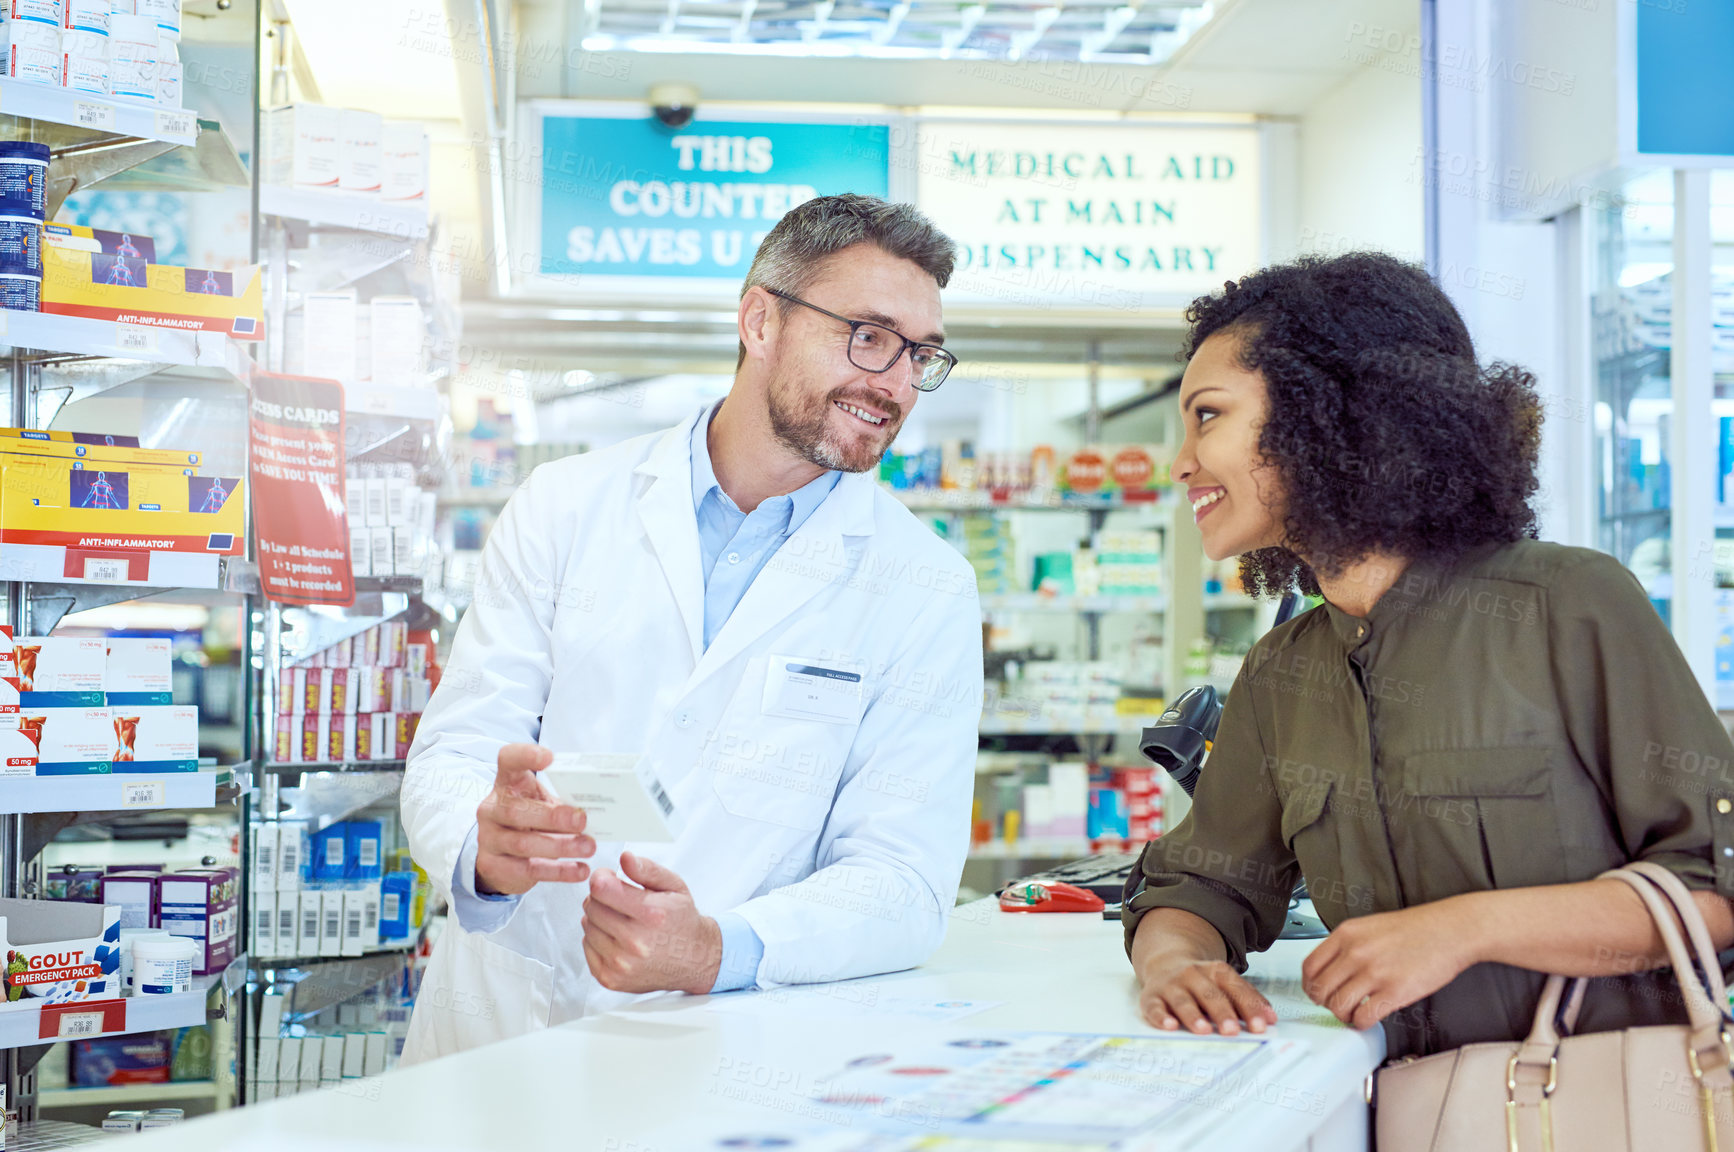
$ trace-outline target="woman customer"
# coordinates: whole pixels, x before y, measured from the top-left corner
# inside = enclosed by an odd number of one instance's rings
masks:
[[[1734,944],[1734,747],[1642,587],[1610,555],[1534,540],[1540,407],[1531,374],[1510,365],[1478,366],[1469,333],[1450,301],[1421,269],[1381,254],[1363,253],[1267,268],[1195,303],[1180,401],[1186,434],[1171,471],[1188,489],[1206,555],[1239,558],[1247,590],[1271,596],[1295,587],[1325,602],[1276,628],[1253,648],[1232,688],[1190,816],[1144,851],[1123,919],[1146,1020],[1160,1028],[1231,1034],[1276,1023],[1270,1004],[1243,978],[1247,955],[1274,942],[1299,875],[1331,933],[1303,967],[1306,994],[1354,1028],[1384,1024],[1393,1057],[1527,1035],[1545,973],[1613,977],[1590,985],[1578,1032],[1685,1020],[1659,938],[1636,894],[1596,875],[1637,858],[1661,863],[1690,885],[1719,949]]]

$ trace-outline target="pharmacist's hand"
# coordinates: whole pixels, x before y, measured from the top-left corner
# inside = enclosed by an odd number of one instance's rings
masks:
[[[548,798],[535,775],[553,761],[550,749],[524,742],[505,745],[499,752],[494,788],[477,808],[478,827],[475,878],[478,892],[496,895],[520,895],[541,881],[580,882],[588,878],[590,867],[580,860],[595,854],[595,840],[583,834],[587,817],[583,810]]]
[[[1178,958],[1154,965],[1142,975],[1140,1012],[1150,1025],[1165,1030],[1185,1029],[1201,1034],[1239,1035],[1243,1022],[1251,1032],[1260,1033],[1278,1022],[1275,1011],[1266,998],[1228,964],[1221,961]]]
[[[636,993],[670,990],[706,995],[715,984],[722,958],[722,937],[716,921],[699,913],[683,880],[671,870],[629,852],[621,853],[621,876],[608,869],[597,869],[583,907],[584,950],[589,969],[603,986],[616,991]]]
[[[1462,915],[1466,906],[1459,901],[1445,900],[1390,912],[1362,916],[1342,922],[1302,963],[1302,987],[1309,997],[1352,1028],[1365,1029],[1444,987],[1472,963],[1476,925]]]

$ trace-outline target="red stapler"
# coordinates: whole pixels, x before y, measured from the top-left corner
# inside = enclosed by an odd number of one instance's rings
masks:
[[[1008,912],[1100,912],[1106,907],[1103,899],[1089,890],[1070,884],[1054,881],[1025,881],[1012,884],[1000,893],[999,902],[1001,909]]]

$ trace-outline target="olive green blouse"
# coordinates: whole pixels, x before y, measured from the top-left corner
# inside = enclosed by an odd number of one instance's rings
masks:
[[[1218,928],[1235,968],[1277,938],[1295,881],[1302,875],[1325,925],[1474,891],[1580,882],[1638,857],[1670,867],[1691,886],[1734,896],[1734,748],[1669,633],[1633,576],[1613,558],[1591,550],[1527,541],[1483,548],[1448,568],[1415,564],[1363,619],[1323,604],[1275,628],[1252,649],[1233,687],[1190,814],[1170,833],[1146,846],[1140,864],[1144,888],[1127,901],[1124,922],[1128,951],[1141,913],[1155,907],[1186,908]],[[1519,1039],[1528,1032],[1544,976],[1504,965],[1479,963],[1434,995],[1386,1019],[1390,1055],[1426,1054],[1472,1042]],[[1577,1031],[1590,1032],[1685,1019],[1669,972],[1597,980],[1591,984]]]

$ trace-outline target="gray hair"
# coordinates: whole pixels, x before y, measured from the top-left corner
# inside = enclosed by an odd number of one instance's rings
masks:
[[[915,207],[852,192],[809,199],[787,212],[761,242],[741,289],[742,297],[754,285],[799,295],[820,275],[825,259],[858,243],[870,243],[892,256],[911,261],[934,278],[940,288],[946,287],[956,263],[956,244]],[[784,314],[792,306],[788,301],[777,301]],[[745,361],[744,345],[740,346],[737,367]]]
[[[824,259],[857,243],[871,243],[888,254],[915,263],[935,279],[941,289],[947,285],[955,264],[956,244],[915,207],[860,194],[848,193],[808,199],[785,214],[760,243],[740,294],[758,284],[798,295],[818,276]]]

